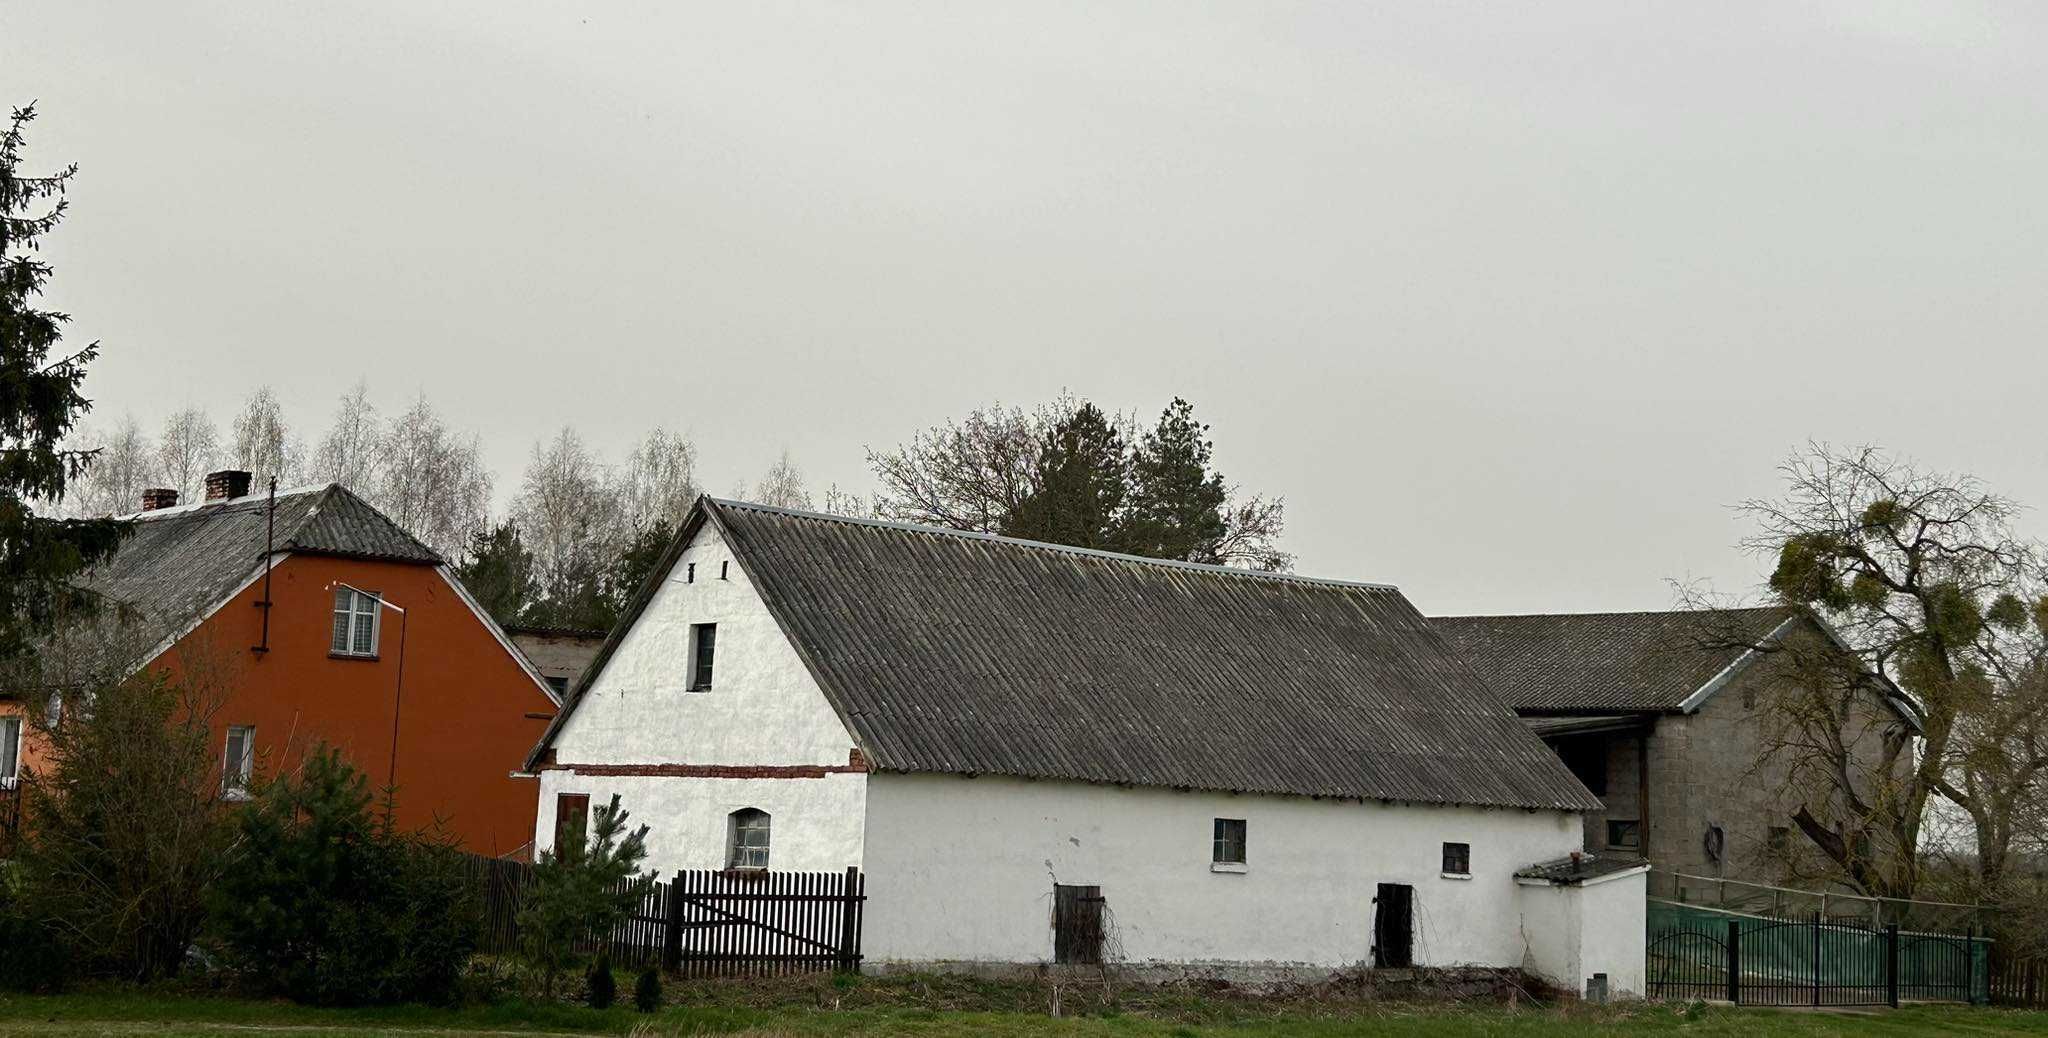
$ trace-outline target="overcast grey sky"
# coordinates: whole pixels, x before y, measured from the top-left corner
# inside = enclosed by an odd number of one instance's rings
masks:
[[[1227,476],[1288,501],[1290,547],[1303,573],[1398,582],[1427,612],[1663,608],[1672,577],[1751,589],[1760,565],[1733,548],[1745,527],[1728,505],[1775,489],[1774,464],[1805,439],[1882,443],[2045,503],[2048,125],[2048,9],[2038,4],[1159,4],[199,3],[0,0],[0,104],[40,100],[31,157],[80,163],[72,217],[51,241],[55,305],[73,312],[72,341],[105,344],[89,384],[104,419],[204,405],[225,421],[254,385],[269,382],[308,433],[359,376],[390,410],[423,391],[459,426],[480,432],[505,497],[535,440],[567,422],[611,455],[657,422],[692,435],[713,490],[759,475],[786,446],[813,482],[870,490],[862,452],[995,398],[1031,404],[1069,388],[1113,408],[1152,412],[1179,393],[1212,423]]]

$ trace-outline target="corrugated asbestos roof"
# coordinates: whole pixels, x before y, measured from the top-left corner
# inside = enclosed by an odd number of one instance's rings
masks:
[[[171,626],[198,617],[247,579],[261,563],[266,543],[266,496],[254,495],[223,502],[195,504],[133,515],[133,530],[113,558],[95,569],[88,581],[91,587],[138,611],[147,622]],[[346,488],[333,484],[278,494],[275,539],[277,550],[367,558],[432,565],[441,562],[440,557]]]
[[[1427,622],[1519,711],[1604,713],[1676,711],[1690,697],[1743,657],[1742,643],[1760,644],[1796,613],[1788,606],[1762,608],[1619,613],[1436,617]]]
[[[1495,694],[1451,654],[1405,597],[1393,588],[1142,559],[952,531],[834,517],[705,499],[660,570],[664,572],[702,520],[714,522],[863,749],[880,770],[1009,775],[1164,787],[1572,810],[1597,809],[1598,803]],[[649,583],[583,679],[593,681],[656,585]]]

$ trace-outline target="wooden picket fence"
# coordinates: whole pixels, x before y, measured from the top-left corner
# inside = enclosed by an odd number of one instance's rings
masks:
[[[668,881],[649,884],[635,909],[608,934],[587,934],[576,942],[576,950],[587,955],[606,950],[615,965],[632,969],[657,964],[669,972],[700,976],[774,974],[827,970],[858,970],[865,880],[856,868],[839,873],[800,873],[747,870],[698,870],[681,872]],[[500,953],[516,952],[519,941],[518,913],[533,879],[533,864],[468,855],[467,865],[485,904],[484,950]]]

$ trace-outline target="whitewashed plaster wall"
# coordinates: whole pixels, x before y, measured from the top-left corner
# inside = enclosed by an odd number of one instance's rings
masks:
[[[1569,991],[1584,993],[1586,980],[1598,972],[1607,974],[1610,997],[1641,997],[1645,990],[1647,869],[1603,877],[1584,884],[1555,884],[1541,880],[1521,880],[1522,928],[1528,950],[1523,967]]]
[[[693,777],[581,775],[566,771],[543,772],[536,847],[544,851],[552,847],[557,793],[588,793],[593,812],[617,792],[633,826],[648,825],[646,867],[668,877],[681,869],[712,869],[726,866],[727,818],[734,811],[748,806],[770,813],[770,869],[781,871],[836,871],[861,864],[866,774],[830,774],[820,778],[757,778],[735,779]]]
[[[593,812],[616,791],[636,824],[649,824],[649,865],[662,871],[724,865],[726,815],[739,807],[757,807],[771,814],[771,867],[780,870],[840,869],[860,862],[866,775],[848,772],[801,778],[722,778],[578,773],[577,764],[649,769],[667,765],[762,767],[847,766],[854,741],[713,526],[707,522],[690,543],[554,740],[556,769],[542,773],[535,849],[552,848],[557,794],[589,793]],[[712,688],[690,692],[690,628],[700,623],[718,624]]]
[[[870,900],[864,924],[864,953],[872,963],[1052,961],[1051,896],[1054,882],[1101,886],[1124,962],[1339,967],[1369,960],[1376,884],[1401,883],[1415,887],[1415,955],[1420,965],[1521,966],[1525,956],[1515,870],[1581,849],[1578,816],[1560,812],[1427,807],[1117,787],[1070,782],[891,774],[871,775],[867,793],[866,867]],[[1246,819],[1248,864],[1243,874],[1211,871],[1213,819]],[[1470,843],[1472,878],[1452,880],[1441,875],[1441,844]]]

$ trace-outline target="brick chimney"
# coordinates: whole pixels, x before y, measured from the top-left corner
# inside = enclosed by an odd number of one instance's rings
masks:
[[[142,491],[141,504],[141,511],[150,511],[173,507],[179,503],[179,491],[171,488],[149,488]]]
[[[247,496],[250,490],[252,476],[250,472],[242,470],[220,470],[208,474],[205,481],[207,502]]]

